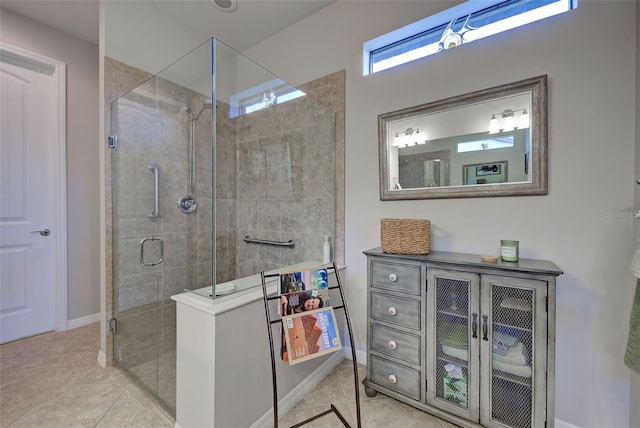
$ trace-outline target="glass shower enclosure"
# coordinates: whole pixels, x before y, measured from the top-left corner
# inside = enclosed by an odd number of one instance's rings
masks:
[[[170,414],[175,415],[176,308],[170,296],[189,290],[207,290],[207,297],[233,298],[232,281],[305,261],[322,262],[324,236],[334,237],[335,201],[335,113],[322,106],[318,97],[290,85],[216,39],[210,39],[114,101],[111,106],[111,172],[113,207],[113,362],[160,403]],[[141,75],[134,65],[121,64],[120,77]]]

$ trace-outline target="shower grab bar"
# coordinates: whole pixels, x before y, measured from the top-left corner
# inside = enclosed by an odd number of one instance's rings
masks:
[[[293,248],[295,247],[295,240],[290,240],[285,242],[281,241],[276,241],[259,239],[251,237],[249,234],[244,237],[244,243],[251,243],[267,245],[279,246]]]
[[[151,222],[157,222],[159,215],[159,167],[157,163],[153,163],[148,165],[148,169],[154,174],[154,209],[150,215],[148,216]]]
[[[164,243],[162,239],[158,237],[148,237],[140,240],[140,264],[147,266],[154,266],[162,263],[164,254]],[[152,261],[146,262],[144,258],[144,249],[146,241],[159,241],[160,246],[159,251],[159,259]]]

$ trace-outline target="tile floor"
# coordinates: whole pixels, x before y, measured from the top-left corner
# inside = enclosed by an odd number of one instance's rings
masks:
[[[99,323],[64,332],[52,332],[0,346],[0,428],[58,428],[81,427],[110,428],[174,428],[174,420],[114,367],[102,368],[97,363],[99,343]],[[326,410],[332,402],[351,424],[355,427],[355,409],[351,360],[345,360],[290,411],[279,419],[279,427],[287,427]],[[426,428],[453,428],[453,425],[380,394],[372,398],[367,397],[360,384],[361,418],[363,428],[417,427]],[[336,415],[330,414],[304,425],[309,428],[337,428],[342,426]],[[359,365],[359,376],[364,375],[364,367]]]

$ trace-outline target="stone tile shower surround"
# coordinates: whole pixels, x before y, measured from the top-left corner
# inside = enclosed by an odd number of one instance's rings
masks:
[[[304,97],[236,118],[237,178],[236,214],[237,234],[237,278],[249,276],[264,270],[270,270],[308,260],[322,261],[323,235],[330,235],[333,239],[335,204],[334,200],[335,154],[335,114],[318,104],[310,97]],[[243,243],[244,235],[275,241],[286,241],[293,239],[296,243],[295,249]]]
[[[119,99],[117,161],[112,163],[114,174],[114,200],[116,217],[114,225],[116,250],[120,256],[116,268],[119,282],[118,309],[124,311],[160,300],[169,301],[170,296],[188,288],[203,286],[211,282],[211,231],[211,204],[200,202],[195,213],[190,215],[179,212],[176,203],[180,196],[188,191],[188,177],[189,169],[188,148],[191,114],[183,109],[189,105],[202,105],[202,97],[194,93],[189,102],[174,88],[169,89],[170,84],[160,79],[150,79],[124,98]],[[140,239],[159,235],[164,241],[164,262],[155,266],[143,266],[140,261]],[[159,199],[160,213],[157,222],[150,221],[147,217],[154,207],[153,175],[146,166],[154,163],[159,165]],[[209,137],[204,143],[196,141],[205,151],[208,146],[211,160],[211,117],[203,114],[199,120],[199,128],[207,128]],[[211,179],[202,183],[196,179],[196,195],[211,201]],[[145,259],[159,258],[157,246],[150,242],[145,249]],[[154,99],[157,91],[159,100],[164,98],[163,93],[170,93],[176,103],[158,102]],[[201,162],[198,167],[212,172],[210,162]],[[163,285],[159,290],[155,289],[156,277]]]
[[[216,116],[216,164],[216,276],[219,283],[306,260],[322,260],[323,235],[333,236],[335,205],[334,199],[335,155],[335,114],[307,97],[230,119],[229,106],[219,101]],[[200,288],[211,284],[211,163],[211,131],[210,116],[204,113],[197,122],[196,147],[198,208],[192,217],[176,210],[175,202],[187,189],[189,125],[190,115],[184,111],[184,106],[202,106],[203,96],[156,77],[147,81],[134,91],[154,95],[157,90],[159,100],[172,100],[155,104],[153,97],[143,100],[135,96],[120,102],[118,131],[123,163],[131,163],[128,176],[116,184],[115,194],[120,202],[116,210],[122,217],[116,225],[116,233],[121,239],[118,249],[126,255],[117,269],[124,281],[122,290],[135,290],[136,295],[123,298],[135,308],[147,297],[155,301],[153,272],[161,271],[163,283],[178,283],[163,279],[182,278],[180,286],[164,288],[163,300],[185,288]],[[165,261],[154,270],[140,266],[134,254],[138,249],[136,241],[159,232],[165,241]],[[153,206],[153,188],[146,165],[155,161],[154,156],[144,157],[157,152],[161,176],[160,206],[163,210],[157,225],[148,221],[140,210]],[[242,240],[246,234],[263,239],[282,241],[295,239],[297,249],[249,245]],[[148,292],[136,285],[141,278],[148,286]],[[123,147],[128,137],[135,143],[128,150]],[[141,276],[145,274],[150,278],[147,282]]]
[[[114,300],[119,306],[118,323],[131,333],[116,336],[116,340],[129,345],[114,356],[113,335],[107,332],[106,350],[107,362],[117,360],[121,368],[130,373],[172,412],[175,407],[175,305],[168,297],[185,289],[211,285],[212,254],[211,161],[211,116],[206,112],[201,115],[196,131],[196,192],[199,209],[191,216],[177,212],[176,200],[187,191],[189,124],[190,116],[182,108],[189,105],[195,110],[202,106],[203,96],[112,59],[105,58],[105,124],[111,124],[111,102],[136,89],[122,104],[126,113],[118,123],[119,142],[124,144],[129,137],[151,147],[123,149],[116,162],[111,158],[119,155],[106,148],[106,319],[113,317]],[[331,239],[338,262],[344,260],[344,91],[345,75],[344,70],[303,85],[302,89],[337,114],[329,113],[307,97],[231,120],[228,105],[217,101],[216,194],[216,276],[220,282],[306,259],[321,260],[323,235],[336,227],[336,236]],[[165,239],[165,262],[155,267],[142,267],[139,263],[139,239],[154,231]],[[155,226],[145,218],[153,206],[153,179],[146,165],[155,159],[161,167],[160,219]],[[264,239],[297,240],[296,250],[249,245],[242,241],[245,233]],[[114,297],[114,250],[127,256],[115,266],[120,288]],[[124,182],[117,181],[112,189],[113,177],[123,166],[129,171]],[[323,150],[321,142],[337,141],[337,149]],[[114,220],[112,208],[114,203],[125,210]],[[141,99],[143,95],[159,100],[158,104]],[[263,186],[267,178],[275,181],[275,185]],[[148,157],[148,148],[155,150],[156,156]],[[333,176],[338,176],[338,186],[333,183]],[[136,251],[126,247],[127,241]],[[260,210],[261,217],[252,216]]]

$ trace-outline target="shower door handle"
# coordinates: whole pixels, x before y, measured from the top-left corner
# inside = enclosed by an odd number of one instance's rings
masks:
[[[154,209],[149,216],[150,221],[155,222],[158,220],[159,214],[159,167],[157,163],[153,163],[148,165],[148,169],[154,174]]]
[[[140,243],[140,264],[147,266],[154,266],[162,263],[163,259],[164,248],[164,244],[162,239],[157,237],[149,237],[141,240]],[[146,261],[144,257],[144,250],[146,241],[158,241],[160,246],[159,249],[159,259],[151,261]]]

